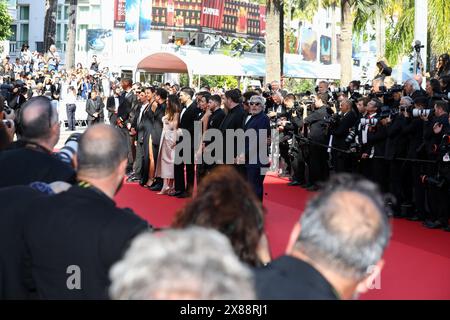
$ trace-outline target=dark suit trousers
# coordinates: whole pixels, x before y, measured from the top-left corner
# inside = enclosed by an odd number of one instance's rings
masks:
[[[182,162],[181,164],[175,164],[174,170],[175,182],[175,190],[182,192],[187,192],[191,193],[193,190],[195,178],[194,150],[193,148],[191,151],[191,155],[189,163]],[[186,180],[185,177],[185,168],[186,170]]]
[[[325,182],[328,179],[329,175],[328,160],[328,156],[327,149],[323,147],[310,144],[310,152],[309,175],[309,182],[312,184],[316,184],[321,182]]]
[[[72,131],[76,130],[76,122],[75,118],[76,106],[75,104],[66,104],[66,109],[68,124],[68,130]]]
[[[141,179],[142,175],[143,164],[144,160],[144,151],[143,144],[142,144],[138,142],[137,144],[136,151],[136,156],[133,168],[135,175],[135,176],[137,179]]]
[[[131,143],[132,138],[134,141],[134,137],[130,137],[128,129],[125,127],[123,128],[117,127],[124,136],[126,140],[127,144],[128,156],[128,162],[127,169],[128,169],[132,168],[134,160],[134,159],[131,146],[132,141]]]
[[[264,190],[263,185],[265,177],[265,176],[266,175],[261,173],[261,168],[256,166],[248,166],[250,167],[246,167],[246,169],[247,179],[255,193],[258,198],[262,201],[263,201]]]

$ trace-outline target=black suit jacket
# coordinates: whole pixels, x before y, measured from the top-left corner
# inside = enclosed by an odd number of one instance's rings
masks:
[[[25,249],[23,238],[23,226],[28,214],[33,214],[35,210],[31,211],[22,210],[28,206],[30,202],[40,197],[45,197],[47,196],[27,186],[15,186],[0,189],[0,203],[2,203],[2,208],[0,211],[0,300],[5,299],[28,299],[33,297],[33,286],[30,282],[30,276],[23,273],[24,265],[23,256]]]
[[[190,133],[191,137],[191,142],[193,148],[194,145],[194,123],[199,120],[199,117],[201,113],[201,111],[197,106],[197,105],[194,101],[184,112],[182,118],[180,113],[180,117],[179,128],[182,129],[186,130]]]
[[[117,117],[116,112],[119,110],[116,110],[115,100],[115,96],[111,96],[107,98],[106,107],[106,108],[108,112],[108,118],[110,122],[111,125],[115,125],[116,123]]]
[[[119,104],[117,117],[122,119],[125,127],[127,123],[133,123],[136,115],[136,110],[138,107],[138,102],[136,97],[132,91],[128,94],[124,91],[121,96],[119,98]]]
[[[347,145],[346,146],[345,140],[349,133],[351,128],[353,128],[358,118],[356,114],[352,109],[351,111],[347,112],[341,119],[338,126],[337,126],[335,130],[332,131],[333,139],[333,146],[339,148],[346,149]]]
[[[116,262],[121,259],[133,238],[140,233],[148,230],[148,224],[129,209],[119,209],[112,200],[98,190],[81,188],[75,185],[66,192],[46,198],[42,198],[30,204],[33,209],[33,214],[29,215],[24,227],[24,238],[27,251],[26,261],[30,261],[29,266],[39,299],[108,299],[109,273],[111,266]],[[81,289],[68,290],[67,281],[71,274],[67,271],[70,266],[78,266],[81,271]]]
[[[86,113],[88,114],[87,119],[88,121],[97,119],[93,116],[94,113],[98,113],[100,122],[104,122],[104,104],[101,98],[97,97],[95,101],[89,98],[86,102]]]
[[[57,181],[65,181],[70,183],[75,181],[75,173],[74,169],[54,156],[46,152],[23,147],[19,148],[0,152],[0,167],[2,170],[0,181],[0,188],[3,187],[19,185],[27,185],[33,182],[38,181],[49,183]]]
[[[255,270],[255,281],[257,297],[262,300],[335,300],[339,298],[334,289],[328,281],[315,269],[307,263],[299,259],[289,256],[283,256],[273,261],[268,267]]]

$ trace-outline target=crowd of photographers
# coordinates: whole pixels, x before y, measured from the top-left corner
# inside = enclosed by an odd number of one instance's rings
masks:
[[[396,85],[386,73],[374,79],[371,86],[361,86],[358,81],[352,81],[346,88],[331,88],[328,82],[322,81],[316,89],[317,93],[312,96],[308,94],[300,96],[286,95],[278,114],[273,122],[280,134],[280,155],[285,160],[287,172],[292,177],[291,186],[299,185],[312,191],[319,189],[322,182],[326,181],[331,172],[351,172],[361,174],[377,183],[384,192],[392,195],[389,204],[394,216],[422,222],[425,227],[434,229],[441,228],[450,232],[448,223],[450,208],[449,204],[450,186],[450,138],[449,115],[450,84],[448,55],[442,55],[442,68],[434,77],[426,80],[419,74],[408,80],[402,85]],[[275,105],[280,105],[276,94],[271,101]],[[423,81],[426,81],[426,90],[422,89]]]

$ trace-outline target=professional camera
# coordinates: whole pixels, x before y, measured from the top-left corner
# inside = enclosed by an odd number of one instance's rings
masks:
[[[69,165],[73,165],[73,160],[78,150],[78,142],[81,136],[81,133],[73,133],[67,140],[65,143],[64,147],[58,152],[54,154],[58,159],[65,163]]]
[[[412,112],[413,117],[428,117],[430,114],[432,110],[430,109],[414,109]]]
[[[363,126],[371,126],[373,127],[377,125],[378,121],[378,120],[379,119],[375,118],[366,119],[368,118],[363,118],[360,120],[360,124]]]
[[[351,144],[355,139],[357,135],[357,133],[354,127],[349,133],[345,140],[346,145],[347,144]]]
[[[331,93],[334,94],[343,93],[347,94],[350,91],[348,87],[337,87],[339,88],[335,88],[331,90]]]
[[[449,101],[450,101],[450,91],[449,93],[439,94],[440,93],[435,93],[433,96],[434,99],[443,99]]]

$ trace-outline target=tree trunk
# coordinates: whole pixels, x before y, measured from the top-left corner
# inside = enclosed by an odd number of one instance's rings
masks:
[[[375,28],[376,32],[377,54],[377,59],[382,59],[385,55],[385,30],[386,28],[385,17],[383,13],[381,8],[377,8],[376,19],[376,26]]]
[[[333,64],[337,64],[337,43],[336,24],[336,6],[334,3],[331,8],[332,19],[331,32],[331,52],[332,54],[331,59],[331,63]]]
[[[56,20],[57,8],[58,0],[46,0],[45,10],[44,33],[43,35],[44,47],[45,52],[47,52],[51,45],[56,44]]]
[[[353,64],[352,53],[352,30],[353,24],[351,12],[351,7],[350,0],[341,0],[341,36],[340,40],[341,44],[340,48],[341,52],[340,56],[341,62],[341,86],[347,86],[352,79],[352,68]]]
[[[276,81],[280,81],[282,71],[281,68],[281,52],[280,47],[282,42],[279,36],[283,34],[280,27],[281,23],[280,8],[279,1],[272,1],[267,2],[266,23],[266,82]]]
[[[75,65],[76,37],[76,29],[77,25],[76,21],[77,11],[78,0],[70,0],[69,12],[68,35],[68,39],[66,57],[66,69],[74,69]]]

